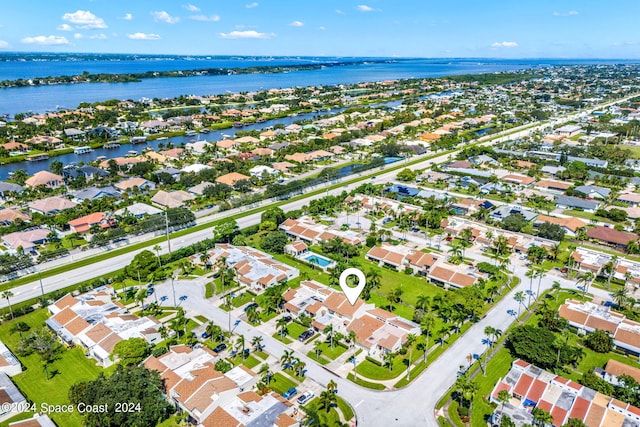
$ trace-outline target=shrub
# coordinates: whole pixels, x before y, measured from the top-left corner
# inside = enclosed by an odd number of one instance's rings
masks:
[[[152,354],[155,357],[159,357],[168,352],[168,348],[165,346],[161,346],[153,349]]]
[[[366,356],[365,359],[374,364],[377,366],[382,367],[382,363],[376,359],[369,356]]]

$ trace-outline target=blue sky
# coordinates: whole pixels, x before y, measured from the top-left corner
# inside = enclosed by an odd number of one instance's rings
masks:
[[[622,0],[612,2],[585,0],[486,1],[468,0],[445,1],[417,0],[188,0],[128,0],[32,0],[24,3],[20,1],[4,2],[0,16],[0,51],[91,52],[210,55],[300,55],[429,57],[568,58],[640,58],[640,33],[637,29],[640,12],[640,1]]]

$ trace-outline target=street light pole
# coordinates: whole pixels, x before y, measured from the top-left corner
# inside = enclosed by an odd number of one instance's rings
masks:
[[[165,221],[166,237],[168,249],[169,256],[171,259],[171,247],[170,240],[169,227],[168,214],[167,212],[168,208],[164,210],[165,217]]]
[[[171,283],[173,295],[174,307],[177,307],[176,295],[175,291],[174,282],[174,277],[172,274],[171,279]]]
[[[39,282],[40,284],[41,292],[43,301],[43,303],[45,299],[45,295],[44,288],[41,275],[41,271],[38,269]]]

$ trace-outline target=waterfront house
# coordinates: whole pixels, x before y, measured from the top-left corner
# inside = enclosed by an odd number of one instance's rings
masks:
[[[0,199],[4,200],[8,199],[6,198],[13,193],[18,194],[22,193],[25,189],[23,187],[17,184],[6,182],[0,181]]]
[[[247,176],[236,172],[232,172],[221,176],[215,179],[216,182],[228,185],[233,187],[240,181],[246,180],[247,181],[251,178]]]
[[[119,199],[121,195],[115,188],[111,186],[105,187],[91,187],[87,188],[75,193],[74,197],[74,201],[80,203],[85,200],[96,200],[105,197],[111,197]]]
[[[69,179],[76,179],[82,176],[87,181],[95,179],[105,178],[109,176],[108,172],[102,169],[92,166],[87,165],[79,167],[70,165],[63,168],[62,174],[64,178]]]
[[[64,186],[64,181],[62,176],[44,170],[36,173],[25,181],[25,185],[29,187],[34,188],[41,185],[50,188],[54,189],[59,187]]]
[[[41,145],[49,149],[55,149],[64,148],[64,144],[63,144],[61,139],[51,136],[45,136],[39,135],[41,136],[35,136],[25,141],[25,143],[31,146],[37,145]]]

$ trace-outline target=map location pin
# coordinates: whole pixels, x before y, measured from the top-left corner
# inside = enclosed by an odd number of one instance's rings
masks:
[[[339,278],[339,282],[340,286],[347,298],[347,299],[351,305],[355,305],[358,298],[361,294],[365,286],[366,282],[366,278],[364,273],[360,269],[351,267],[353,268],[348,268],[342,272]],[[358,278],[358,283],[356,287],[352,287],[347,284],[347,278],[353,275]]]

